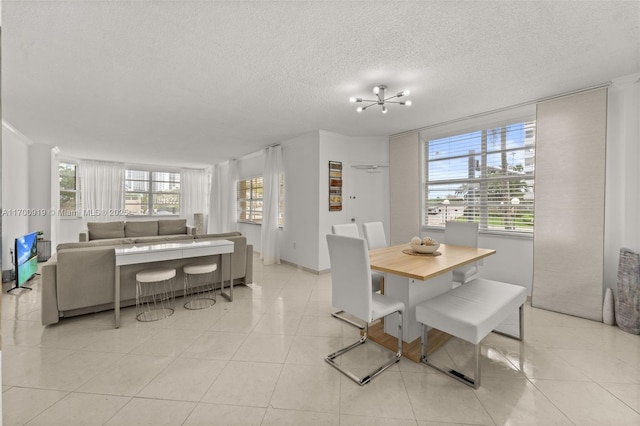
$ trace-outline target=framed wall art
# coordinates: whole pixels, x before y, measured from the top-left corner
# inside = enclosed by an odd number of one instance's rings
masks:
[[[329,161],[329,211],[342,211],[342,162],[333,161]]]

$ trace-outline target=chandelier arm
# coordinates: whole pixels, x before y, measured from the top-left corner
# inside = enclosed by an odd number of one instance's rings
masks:
[[[363,99],[359,102],[369,102],[376,103],[377,105],[378,101],[377,100]]]
[[[389,99],[400,98],[396,95],[392,96],[383,100],[383,102],[387,102]]]
[[[373,103],[368,105],[362,108],[363,111],[372,106],[377,105],[378,105],[377,102],[375,102]]]

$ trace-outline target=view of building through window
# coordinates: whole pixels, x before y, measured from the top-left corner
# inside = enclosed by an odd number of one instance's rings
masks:
[[[480,229],[516,232],[533,232],[535,145],[535,121],[526,121],[433,140],[425,141],[425,189],[424,226],[442,226],[450,220],[479,222]]]
[[[126,170],[125,177],[125,207],[128,215],[178,215],[180,212],[180,173],[173,172],[134,170]]]

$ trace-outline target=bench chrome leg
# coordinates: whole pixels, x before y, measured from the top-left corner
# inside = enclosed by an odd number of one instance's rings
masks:
[[[365,385],[382,372],[390,367],[399,361],[402,355],[402,311],[397,311],[400,316],[398,331],[398,352],[388,361],[365,376],[361,378],[351,372],[335,362],[336,358],[357,347],[365,343],[368,337],[368,324],[365,323],[363,336],[358,341],[329,355],[325,359],[325,361],[361,386]]]
[[[459,381],[464,384],[478,390],[480,383],[480,364],[481,344],[479,343],[474,345],[474,377],[470,377],[452,368],[442,368],[428,361],[427,350],[427,342],[428,330],[426,325],[422,324],[421,362],[436,370],[441,372]]]
[[[495,330],[493,330],[494,333],[502,335],[511,338],[521,341],[525,340],[524,339],[524,305],[519,306],[519,334],[518,336],[511,334]]]

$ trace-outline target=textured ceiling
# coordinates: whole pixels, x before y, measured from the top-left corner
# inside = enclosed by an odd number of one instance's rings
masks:
[[[640,1],[569,2],[426,2],[383,1],[371,2],[279,2],[41,1],[2,1],[2,97],[3,119],[34,142],[58,145],[66,155],[141,163],[203,166],[246,154],[303,133],[320,129],[353,136],[388,135],[604,83],[618,77],[640,72]],[[386,84],[392,92],[410,88],[413,107],[392,106],[385,116],[374,108],[359,115],[348,101],[349,96],[369,96],[375,84]]]

